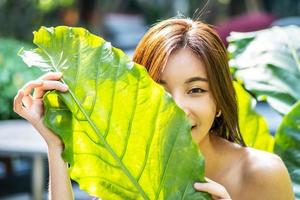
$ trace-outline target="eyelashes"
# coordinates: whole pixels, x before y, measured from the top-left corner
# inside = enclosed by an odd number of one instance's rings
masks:
[[[203,89],[200,87],[195,87],[190,89],[186,92],[186,94],[195,96],[200,95],[208,91],[209,90]],[[171,94],[170,88],[166,87],[167,86],[162,84],[163,88],[164,86],[165,91],[166,91]]]
[[[188,93],[189,94],[200,94],[205,92],[208,91],[201,88],[193,88],[189,90]]]

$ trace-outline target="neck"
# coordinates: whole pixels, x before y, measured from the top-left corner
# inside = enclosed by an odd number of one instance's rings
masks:
[[[199,147],[204,157],[205,161],[205,176],[212,178],[215,178],[216,174],[220,168],[223,161],[222,156],[222,152],[218,149],[219,145],[217,144],[219,139],[218,136],[213,135],[215,134],[208,133],[199,144]]]

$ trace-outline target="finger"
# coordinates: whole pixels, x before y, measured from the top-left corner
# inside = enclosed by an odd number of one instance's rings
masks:
[[[22,111],[22,99],[24,95],[22,90],[19,90],[17,94],[14,98],[14,102],[13,107],[14,112],[18,113]]]
[[[62,72],[49,72],[43,75],[38,79],[42,80],[59,80],[62,76]]]
[[[33,98],[38,99],[43,97],[43,95],[47,92],[41,88],[38,88],[34,91]]]
[[[49,90],[57,90],[63,92],[69,91],[68,90],[68,86],[59,81],[53,81],[50,80],[46,81],[42,81],[44,82],[43,85],[35,89],[33,97],[37,99],[40,98],[42,98],[45,93]]]
[[[195,183],[194,186],[197,191],[207,192],[214,196],[216,196],[220,198],[230,198],[225,188],[221,185],[216,183],[217,182],[211,183],[213,182],[209,182],[207,183]]]
[[[14,99],[14,103],[13,108],[14,112],[21,116],[22,117],[26,118],[23,105],[22,104],[22,100],[24,96],[24,92],[21,90],[20,89]]]
[[[27,95],[29,96],[24,96],[22,100],[23,105],[27,108],[29,108],[32,104],[33,100],[31,95]]]
[[[24,85],[22,89],[24,96],[25,96],[29,95],[34,88],[39,87],[43,85],[43,81],[39,80],[33,80],[35,81],[30,81],[26,84]]]
[[[207,182],[212,183],[218,184],[218,183],[208,178],[209,177],[204,177],[204,178]]]

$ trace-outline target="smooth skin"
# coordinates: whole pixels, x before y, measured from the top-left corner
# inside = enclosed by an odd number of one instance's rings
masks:
[[[256,200],[290,200],[294,199],[290,178],[286,168],[281,160],[278,156],[268,153],[250,148],[245,148],[214,135],[209,131],[214,119],[218,113],[218,109],[214,99],[210,92],[205,66],[189,49],[180,49],[171,55],[163,71],[161,79],[161,84],[173,97],[177,105],[184,110],[193,125],[192,132],[192,136],[199,146],[206,160],[205,171],[207,183],[195,183],[194,188],[199,191],[205,191],[213,195],[213,199]],[[62,73],[51,73],[46,74],[37,80],[28,82],[17,94],[14,101],[14,111],[27,120],[36,128],[45,140],[48,146],[48,150],[49,170],[50,174],[49,181],[49,199],[73,199],[73,195],[71,183],[67,171],[67,164],[62,160],[61,155],[63,148],[63,143],[58,137],[43,124],[43,114],[44,110],[43,105],[42,98],[46,91],[54,89],[65,93],[69,88],[58,80],[62,77]],[[29,94],[34,90],[33,95]]]

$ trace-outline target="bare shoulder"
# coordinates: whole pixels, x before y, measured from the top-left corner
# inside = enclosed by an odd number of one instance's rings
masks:
[[[280,157],[274,154],[258,150],[251,148],[245,148],[244,154],[243,164],[242,162],[243,170],[242,175],[244,188],[248,195],[255,195],[255,199],[262,199],[266,200],[270,199],[274,200],[279,199],[291,200],[294,199],[294,194],[293,194],[291,181],[287,170],[283,162]],[[254,196],[249,198],[249,199],[254,198]]]

